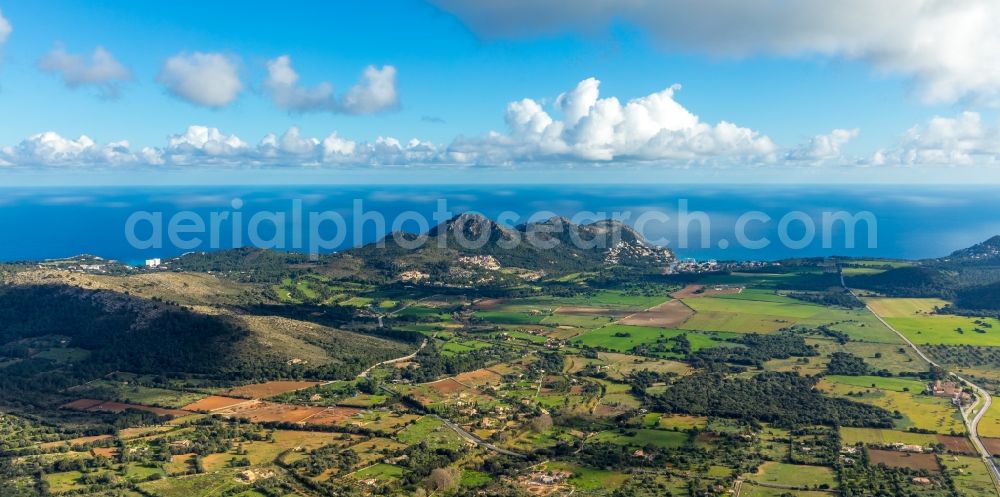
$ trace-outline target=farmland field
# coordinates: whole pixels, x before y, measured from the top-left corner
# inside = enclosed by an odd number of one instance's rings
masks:
[[[615,265],[567,275],[554,268],[527,275],[500,252],[502,270],[471,271],[484,285],[451,268],[456,252],[367,260],[336,252],[308,262],[295,255],[243,252],[214,273],[238,279],[243,290],[226,305],[193,304],[176,310],[248,334],[249,344],[226,341],[215,356],[200,357],[201,334],[193,351],[198,370],[180,367],[161,373],[139,366],[110,373],[87,362],[108,352],[97,351],[76,363],[75,351],[84,342],[71,335],[29,337],[0,345],[4,386],[53,386],[23,400],[0,392],[0,496],[14,486],[23,494],[45,484],[65,495],[91,496],[118,492],[126,497],[452,496],[527,493],[537,497],[737,495],[741,497],[830,497],[904,492],[907,497],[977,497],[989,488],[958,410],[947,398],[924,393],[930,378],[942,377],[872,312],[859,306],[837,286],[836,259],[747,264],[723,262],[716,273],[672,272],[673,268],[645,268],[637,276]],[[921,346],[939,362],[990,390],[1000,389],[1000,347]],[[956,317],[928,313],[942,302],[930,299],[872,299],[873,306],[890,320],[916,320],[907,332],[940,340],[949,334],[932,328]],[[980,427],[989,449],[1000,452],[1000,407],[988,413]],[[971,322],[980,328],[949,332],[968,342],[988,339],[995,331],[990,320]],[[907,456],[895,444],[919,445],[928,451]],[[418,270],[428,276],[406,282],[400,273]],[[265,257],[263,268],[246,267],[248,257]],[[172,412],[180,418],[165,420],[147,414]],[[156,301],[144,305],[169,308],[173,303]],[[854,273],[873,273],[883,268],[862,268]]]
[[[917,315],[929,315],[933,314],[935,308],[942,308],[948,306],[949,302],[939,299],[929,298],[870,298],[865,300],[865,303],[877,314],[885,318],[890,318],[913,317]]]
[[[75,394],[86,397],[90,397],[123,402],[168,408],[180,408],[204,398],[204,394],[195,393],[141,386],[118,381],[106,380],[100,380],[68,390]]]
[[[209,455],[201,459],[206,471],[218,471],[226,468],[230,460],[236,457],[245,457],[250,460],[252,465],[262,465],[270,463],[276,460],[280,454],[291,449],[310,450],[334,443],[346,444],[341,434],[321,432],[281,430],[273,430],[272,435],[274,442],[258,441],[242,443],[239,447],[246,453],[242,455],[237,454],[235,450]]]
[[[672,300],[648,309],[628,316],[619,321],[620,324],[640,326],[673,328],[680,325],[695,313],[690,308],[679,300]]]
[[[885,445],[895,443],[900,443],[925,446],[929,446],[938,442],[937,436],[932,434],[926,434],[895,430],[864,428],[840,427],[840,434],[844,444],[851,445],[859,443],[870,445]]]
[[[588,365],[594,365],[605,369],[609,377],[616,379],[623,379],[629,372],[647,370],[661,373],[670,372],[681,374],[691,370],[686,364],[676,361],[661,359],[655,359],[627,354],[608,352],[599,352],[596,359],[587,358],[580,356],[568,356],[564,362],[564,371],[568,373],[576,373],[583,370]]]
[[[182,417],[193,413],[184,410],[170,409],[154,407],[142,405],[92,399],[79,399],[64,405],[62,408],[80,411],[96,411],[118,413],[128,410],[137,410],[149,412],[161,416]]]
[[[964,497],[977,497],[991,494],[996,491],[989,473],[989,470],[980,458],[969,456],[947,456],[941,459],[945,467],[951,475],[958,493]]]
[[[881,407],[891,412],[899,411],[904,418],[896,421],[896,429],[920,428],[942,434],[964,433],[964,424],[958,411],[948,399],[923,395],[918,392],[898,392],[893,390],[854,386],[822,380],[817,388],[854,401]]]
[[[248,401],[246,399],[217,396],[208,396],[194,403],[184,406],[184,409],[190,411],[205,412],[217,410],[229,407],[234,405],[243,403]]]
[[[934,316],[886,318],[886,321],[916,344],[944,345],[1000,346],[1000,320],[992,318],[977,318],[943,315],[932,315]]]
[[[235,474],[239,471],[234,469],[227,469],[222,471],[153,481],[140,484],[141,489],[159,497],[209,497],[225,493],[237,488],[245,486],[235,479]]]
[[[928,385],[924,382],[919,380],[894,377],[866,376],[849,376],[829,375],[824,377],[829,381],[844,385],[848,385],[863,388],[876,388],[884,390],[890,390],[898,392],[906,392],[919,393],[924,391]]]
[[[978,430],[981,436],[985,437],[1000,438],[1000,408],[994,401],[989,410],[984,415],[978,427]]]
[[[875,449],[869,449],[868,452],[872,464],[885,464],[886,466],[895,467],[917,469],[921,469],[933,472],[939,471],[940,467],[935,456],[931,454],[908,453]]]
[[[372,478],[382,482],[392,481],[404,475],[403,469],[398,466],[380,463],[361,469],[350,475],[354,479],[367,479]]]
[[[262,399],[315,386],[321,384],[321,382],[307,381],[271,381],[265,383],[246,385],[234,388],[224,394],[227,395],[252,399]]]
[[[545,468],[549,470],[558,470],[567,471],[573,474],[569,482],[581,490],[590,491],[601,489],[615,488],[625,481],[629,477],[619,472],[597,469],[561,462],[549,462],[545,464]]]
[[[756,474],[751,474],[747,478],[764,483],[778,483],[798,487],[810,487],[817,485],[825,484],[832,488],[836,487],[835,474],[831,468],[820,466],[812,466],[774,462],[765,462],[758,470]]]
[[[746,484],[741,488],[740,497],[829,497],[831,493],[820,491],[790,490],[781,488],[775,488],[758,486]]]
[[[628,352],[638,345],[646,345],[656,343],[660,340],[665,340],[682,335],[686,335],[691,344],[692,350],[715,346],[726,339],[737,335],[729,333],[715,333],[707,334],[674,329],[668,329],[621,325],[609,325],[602,328],[588,331],[571,341],[572,343],[587,346],[607,349],[618,352]]]
[[[432,416],[425,416],[396,434],[396,438],[402,442],[409,444],[423,442],[427,443],[430,447],[441,447],[456,448],[462,446],[465,442],[459,435],[449,428],[440,420]]]
[[[669,431],[653,429],[641,429],[637,430],[630,430],[625,433],[621,433],[616,431],[607,431],[599,433],[589,440],[596,442],[606,442],[629,446],[640,447],[650,445],[667,448],[682,446],[688,440],[688,434],[681,432]]]

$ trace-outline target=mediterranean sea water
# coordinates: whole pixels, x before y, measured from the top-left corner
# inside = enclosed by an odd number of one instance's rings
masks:
[[[630,225],[641,219],[643,235],[675,250],[682,257],[725,260],[773,260],[792,257],[835,255],[916,258],[938,257],[1000,234],[1000,198],[995,187],[784,186],[620,185],[559,186],[482,185],[466,186],[353,186],[247,187],[0,188],[0,261],[36,260],[90,254],[132,263],[175,256],[190,251],[251,245],[250,230],[273,243],[280,233],[280,250],[307,250],[310,244],[309,213],[334,212],[347,222],[343,227],[326,222],[315,237],[338,242],[322,251],[340,250],[376,240],[394,227],[416,232],[436,222],[432,216],[444,199],[448,214],[475,210],[493,219],[505,213],[505,224],[514,224],[555,214],[582,221],[617,215]],[[213,245],[207,233],[179,233],[183,247],[171,242],[167,232],[170,221],[190,228],[192,216],[201,219],[208,230],[213,212],[225,218]],[[850,245],[844,224],[833,224],[828,237],[823,237],[823,215],[840,212],[876,220],[874,241],[867,223],[854,224],[855,242]],[[747,239],[770,242],[765,247],[748,247],[735,237],[738,222],[752,212],[741,228]],[[128,219],[141,216],[132,226],[133,235],[148,243],[131,244],[127,235]],[[151,215],[163,220],[158,238],[150,221]],[[358,231],[354,221],[362,210],[368,218]],[[791,239],[808,243],[783,244],[782,231]],[[385,219],[384,230],[371,220],[373,215]],[[235,237],[231,222],[238,217],[240,221]],[[413,220],[421,215],[427,219],[427,226]],[[688,243],[680,247],[681,234],[686,233]],[[251,227],[250,220],[259,214],[258,222]],[[708,233],[708,244],[703,243],[702,232]],[[202,241],[192,249],[191,239]]]

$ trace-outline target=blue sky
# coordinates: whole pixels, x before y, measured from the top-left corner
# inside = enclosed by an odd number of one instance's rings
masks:
[[[856,18],[836,19],[831,3],[806,0],[816,18],[815,41],[789,27],[795,21],[765,16],[683,11],[683,2],[663,2],[649,11],[616,10],[613,2],[515,1],[498,5],[464,0],[370,2],[286,2],[247,9],[245,2],[0,1],[0,15],[10,27],[8,34],[0,27],[0,182],[561,181],[565,170],[601,181],[635,170],[630,180],[976,181],[999,178],[995,70],[952,64],[964,46],[920,50],[860,38],[849,27]],[[616,137],[601,141],[566,118],[566,101],[588,97],[588,78],[599,80],[599,98],[617,97],[624,111],[627,101],[682,86],[666,96],[681,108],[649,129],[634,130],[616,121],[602,129]],[[995,37],[975,39],[977,26],[962,12],[936,14],[931,20],[903,12],[890,28],[906,31],[906,21],[940,37],[956,31],[972,33],[968,44],[989,58],[1000,44]],[[206,69],[197,90],[182,85],[190,73],[174,73],[166,69],[170,60],[197,65],[196,53],[217,57],[232,73]],[[285,55],[299,80],[282,94],[269,86],[268,64]],[[242,91],[196,95],[219,74],[235,78]],[[88,57],[102,46],[123,74],[95,69]],[[657,16],[710,24],[721,31],[689,33]],[[513,129],[509,120],[554,120],[559,128]],[[861,1],[837,4],[862,19],[872,16]],[[507,104],[530,97],[537,106],[510,112]],[[57,46],[74,62],[48,62]],[[387,89],[361,77],[370,66]],[[726,143],[731,122],[741,134],[738,142]],[[727,39],[732,23],[745,22],[747,28]],[[354,86],[362,97],[360,105],[346,96]],[[983,0],[986,18],[1000,13]],[[658,6],[677,3],[668,16]],[[593,122],[611,118],[585,113]],[[270,145],[261,143],[269,133],[276,136]],[[333,93],[317,90],[325,81]]]

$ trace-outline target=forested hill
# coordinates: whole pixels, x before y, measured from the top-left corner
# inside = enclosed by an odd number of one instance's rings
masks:
[[[952,301],[957,311],[983,310],[990,311],[1000,311],[1000,247],[1000,236],[996,236],[974,246],[956,251],[946,257],[917,261],[910,265],[892,268],[880,273],[851,276],[845,279],[850,287],[872,290],[888,296],[901,297],[936,297]]]
[[[511,228],[476,214],[467,213],[459,215],[421,235],[406,233],[393,234],[380,241],[347,252],[348,255],[362,259],[371,267],[383,270],[402,270],[407,269],[430,270],[445,265],[462,256],[491,256],[502,266],[558,273],[598,270],[610,264],[637,267],[663,267],[675,258],[669,250],[651,245],[638,233],[623,223],[611,220],[605,220],[579,225],[561,217],[554,217],[544,221],[524,224]]]
[[[192,373],[222,379],[288,378],[317,376],[352,377],[372,363],[405,354],[412,344],[359,334],[283,317],[234,313],[219,309],[207,314],[158,300],[151,300],[106,290],[89,290],[67,285],[49,284],[45,285],[0,285],[0,342],[3,356],[22,357],[26,360],[4,370],[11,377],[23,369],[29,373],[45,359],[34,359],[35,348],[53,345],[86,351],[89,358],[77,367],[94,375],[118,371],[157,374],[175,372]]]
[[[200,315],[179,307],[107,291],[87,290],[61,285],[22,285],[0,287],[0,343],[6,343],[8,348],[31,347],[32,339],[44,337],[64,337],[70,346],[91,351],[91,362],[112,370],[217,372],[225,367],[224,361],[232,355],[232,347],[248,335],[247,331],[216,317]]]

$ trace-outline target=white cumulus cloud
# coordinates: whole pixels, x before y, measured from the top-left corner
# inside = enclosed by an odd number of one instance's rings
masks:
[[[239,76],[239,65],[237,60],[223,54],[195,52],[191,54],[181,53],[166,59],[157,80],[171,93],[194,104],[212,108],[221,108],[233,102],[244,88]]]
[[[1000,163],[1000,127],[986,125],[978,112],[964,112],[954,117],[933,117],[925,124],[912,127],[903,134],[895,148],[876,152],[871,161],[874,165],[889,164],[926,165],[983,165]]]
[[[438,163],[443,156],[443,150],[431,142],[414,139],[404,142],[392,137],[380,137],[370,142],[346,139],[333,132],[322,138],[305,136],[298,127],[291,127],[281,134],[268,133],[255,146],[235,134],[228,134],[217,128],[193,124],[182,132],[168,136],[165,144],[157,147],[145,147],[133,152],[126,140],[100,144],[85,135],[73,140],[51,131],[30,136],[16,145],[0,148],[0,167],[119,166],[151,166],[196,167],[208,165],[229,167],[260,166],[282,167],[293,166],[381,166]]]
[[[3,16],[2,10],[0,10],[0,45],[6,42],[9,36],[12,31],[12,26],[10,22]]]
[[[767,160],[777,149],[768,137],[753,130],[724,121],[714,125],[702,122],[699,118],[674,100],[674,94],[680,87],[676,85],[646,96],[630,100],[623,104],[616,97],[600,98],[599,81],[590,77],[555,100],[555,110],[561,114],[561,119],[552,116],[539,102],[529,98],[509,103],[506,111],[507,133],[492,132],[477,138],[456,140],[449,149],[452,157],[461,161],[493,163],[552,161],[586,162],[637,161],[695,162],[713,159],[732,159]]]
[[[842,158],[842,147],[859,135],[859,129],[835,129],[829,134],[818,135],[812,138],[808,143],[794,149],[790,150],[786,156],[788,160],[799,161],[822,161],[833,160]]]
[[[77,166],[97,163],[111,165],[136,163],[136,156],[130,152],[128,141],[111,142],[103,145],[96,143],[90,138],[84,135],[76,139],[66,138],[54,132],[50,131],[33,135],[21,141],[18,145],[0,150],[0,160],[12,165],[45,166]]]
[[[348,89],[340,99],[335,96],[333,86],[328,82],[322,82],[314,87],[303,86],[299,83],[300,77],[292,65],[291,58],[285,54],[267,62],[267,76],[262,85],[278,107],[296,112],[341,112],[355,114],[368,114],[396,109],[400,104],[395,80],[396,70],[393,66],[384,66],[380,69],[370,66],[364,70],[360,82]]]
[[[116,97],[119,91],[119,84],[132,78],[131,72],[113,57],[113,55],[101,46],[96,47],[90,56],[68,53],[63,46],[57,45],[48,53],[39,60],[38,65],[41,70],[60,75],[66,85],[71,88],[75,88],[85,85],[96,86],[104,97]]]
[[[387,65],[380,68],[373,66],[368,66],[364,71],[360,82],[350,88],[343,96],[341,106],[346,112],[356,114],[368,114],[397,108],[399,104],[399,99],[396,87],[396,70],[394,66]]]
[[[196,125],[188,127],[184,133],[172,135],[168,138],[167,145],[161,150],[161,154],[167,162],[188,164],[203,160],[210,162],[220,162],[214,159],[225,158],[239,160],[251,149],[250,145],[235,135],[226,135],[217,128]]]
[[[292,126],[286,132],[279,137],[273,133],[266,135],[257,148],[261,154],[266,157],[279,157],[283,155],[289,155],[303,157],[311,156],[315,154],[320,144],[320,140],[316,138],[303,137],[298,127]]]
[[[607,28],[613,20],[625,20],[649,32],[667,48],[719,56],[749,56],[758,54],[797,57],[818,55],[867,61],[880,73],[901,74],[915,79],[918,95],[928,103],[973,99],[1000,103],[1000,66],[992,62],[1000,59],[1000,3],[995,0],[806,0],[786,1],[764,0],[703,0],[695,2],[684,0],[523,0],[489,1],[471,0],[431,0],[442,8],[455,14],[476,32],[489,37],[523,36],[572,30],[593,31]]]
[[[337,105],[333,95],[333,86],[327,82],[323,82],[314,88],[307,88],[299,85],[299,76],[292,66],[290,56],[284,55],[267,62],[268,75],[264,82],[263,86],[270,94],[275,104],[282,108],[298,112],[328,110],[335,110]]]

